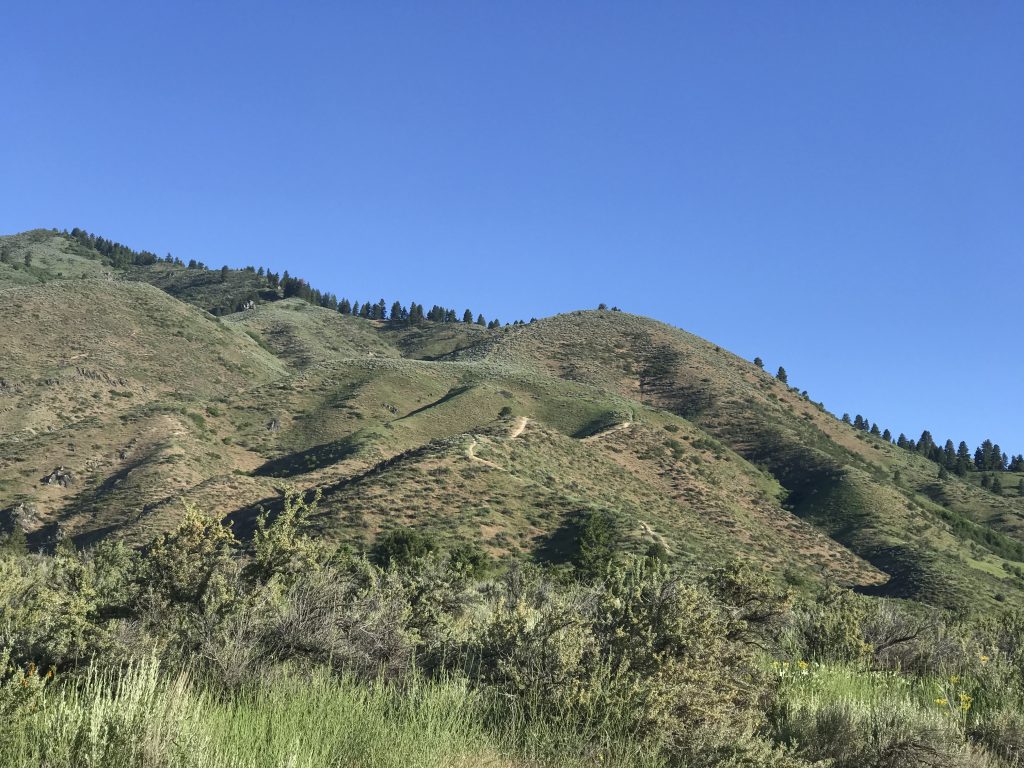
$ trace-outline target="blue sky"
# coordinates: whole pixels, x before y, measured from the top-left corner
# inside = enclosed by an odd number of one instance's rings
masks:
[[[0,232],[79,226],[137,247],[221,265],[265,264],[351,298],[453,305],[507,321],[607,303],[682,326],[740,354],[787,366],[791,381],[836,412],[860,412],[892,430],[979,441],[990,435],[1009,450],[1024,451],[1022,290],[1024,266],[1024,5],[1019,2],[396,3],[43,2],[5,7],[0,16]]]

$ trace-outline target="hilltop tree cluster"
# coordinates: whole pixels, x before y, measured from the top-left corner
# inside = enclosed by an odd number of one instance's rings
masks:
[[[345,315],[400,324],[417,324],[425,322],[473,324],[491,329],[501,328],[502,324],[498,319],[487,320],[483,314],[474,314],[469,308],[460,314],[455,309],[434,304],[428,311],[421,303],[410,302],[407,308],[398,301],[393,302],[390,309],[384,300],[360,302],[338,297],[333,293],[319,290],[304,279],[292,276],[287,270],[277,274],[268,268],[247,266],[239,270],[232,270],[225,264],[211,278],[226,284],[233,273],[249,272],[258,278],[258,284],[271,294],[250,290],[231,297],[224,305],[210,309],[213,314],[222,314],[241,310],[249,301],[272,300],[276,297],[301,299],[312,305],[322,307]],[[210,266],[193,258],[186,263],[168,253],[163,259],[148,251],[136,251],[124,245],[76,228],[70,231],[64,230],[63,234],[85,247],[99,252],[111,267],[148,266],[160,263],[195,271],[210,272]],[[522,325],[525,321],[517,320],[512,325]]]
[[[84,246],[101,254],[110,266],[117,268],[124,268],[128,266],[148,266],[156,263],[161,260],[156,254],[148,251],[136,251],[122,244],[87,232],[76,227],[69,232],[65,230],[64,234]]]
[[[965,440],[957,445],[949,438],[941,446],[936,442],[929,430],[924,430],[919,439],[915,440],[901,433],[894,440],[889,429],[880,430],[879,426],[858,413],[852,420],[849,414],[843,414],[842,421],[858,429],[879,437],[907,451],[918,454],[939,465],[940,470],[964,476],[972,472],[992,473],[1011,472],[1024,472],[1024,454],[1008,456],[997,443],[987,439],[972,452]],[[992,478],[982,477],[982,486],[1001,491],[1001,483],[994,483]]]

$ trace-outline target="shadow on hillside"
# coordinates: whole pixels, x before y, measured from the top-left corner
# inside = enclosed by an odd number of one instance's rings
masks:
[[[535,551],[533,557],[536,562],[555,565],[569,563],[579,550],[580,520],[575,518],[570,518],[552,533]]]
[[[352,456],[358,452],[363,444],[362,440],[354,434],[344,438],[270,460],[254,470],[254,475],[265,477],[288,478],[327,467]]]
[[[441,405],[463,394],[472,388],[467,385],[451,388],[444,396],[439,399],[414,410],[396,420],[399,421],[406,419],[433,408]]]

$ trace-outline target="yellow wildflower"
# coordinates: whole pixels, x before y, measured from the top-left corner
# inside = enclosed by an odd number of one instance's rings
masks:
[[[941,706],[948,706],[948,700],[943,697],[939,697],[934,700],[936,705]]]
[[[960,709],[965,712],[969,710],[971,706],[973,700],[971,696],[965,693],[960,693]]]

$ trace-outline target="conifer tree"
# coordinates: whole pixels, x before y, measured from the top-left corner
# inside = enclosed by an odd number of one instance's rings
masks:
[[[462,322],[465,324],[473,324],[473,315],[471,311],[467,308],[463,314]]]
[[[957,454],[958,464],[961,464],[970,470],[972,463],[971,455],[968,446],[965,441],[961,441],[957,450]]]
[[[396,300],[391,307],[390,318],[393,323],[400,323],[404,318],[405,312],[400,302]]]
[[[950,469],[956,466],[957,456],[953,441],[948,438],[943,449],[943,464],[945,467]]]
[[[784,384],[788,384],[788,375],[784,367],[780,366],[776,374],[776,379]]]
[[[343,298],[339,303],[339,306],[338,310],[340,314],[346,315],[350,315],[352,312],[352,306],[347,298]]]
[[[764,364],[763,360],[759,357],[755,357],[753,362],[755,366],[759,367],[758,368],[763,370],[764,366]]]
[[[485,319],[483,315],[479,313],[476,320],[476,324],[479,326],[486,326],[487,324]]]
[[[849,413],[844,413],[842,417],[842,422],[847,424],[851,424],[851,418]]]
[[[998,475],[994,475],[992,481],[991,486],[991,490],[994,494],[998,495],[1002,495],[1003,490],[1001,481]]]
[[[892,441],[892,435],[889,429],[887,427],[883,432],[882,437],[885,441],[891,443]]]

